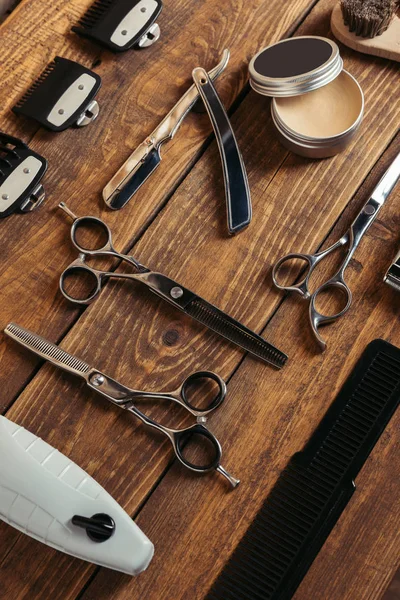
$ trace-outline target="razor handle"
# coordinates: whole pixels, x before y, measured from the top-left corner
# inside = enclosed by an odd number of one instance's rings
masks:
[[[234,235],[249,225],[252,217],[252,212],[250,192],[245,166],[228,116],[207,72],[200,67],[195,69],[192,74],[194,82],[204,103],[213,127],[222,161],[227,209],[228,228],[229,234]]]

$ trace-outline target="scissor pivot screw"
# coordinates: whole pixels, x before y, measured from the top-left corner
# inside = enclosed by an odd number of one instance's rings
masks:
[[[105,379],[103,375],[99,374],[95,374],[90,378],[90,382],[95,386],[100,386],[104,383]]]
[[[7,200],[9,199],[9,195],[7,194],[3,194],[2,197],[3,200]]]
[[[179,287],[173,287],[170,292],[171,297],[175,299],[177,299],[183,296],[183,289]]]

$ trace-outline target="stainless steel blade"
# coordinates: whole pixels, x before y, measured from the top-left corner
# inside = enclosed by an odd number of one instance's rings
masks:
[[[86,379],[86,374],[92,370],[88,364],[63,350],[56,345],[50,342],[38,335],[11,322],[4,330],[5,334],[23,346],[42,358],[63,369],[73,374],[77,375]]]
[[[103,190],[103,199],[110,207],[113,198],[118,194],[131,178],[154,149],[159,149],[162,143],[172,139],[179,128],[184,118],[192,108],[199,98],[199,94],[196,85],[192,85],[163,120],[138,148],[133,153],[113,177]],[[229,50],[225,49],[220,63],[209,72],[210,79],[214,81],[225,69],[229,60],[230,55]],[[131,197],[138,188],[132,192]]]
[[[393,161],[387,170],[384,174],[376,187],[372,193],[371,198],[375,200],[381,204],[383,204],[393,189],[400,178],[400,152]]]
[[[187,314],[223,337],[266,362],[267,362],[278,368],[282,368],[288,359],[287,355],[269,343],[260,336],[243,325],[211,304],[196,296],[184,309]]]

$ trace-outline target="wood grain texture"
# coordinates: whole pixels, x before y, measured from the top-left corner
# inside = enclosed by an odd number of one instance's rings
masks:
[[[171,389],[195,368],[212,368],[226,377],[233,375],[226,404],[209,421],[224,448],[224,465],[244,480],[238,490],[229,494],[218,476],[194,477],[175,464],[164,477],[172,451],[138,425],[132,418],[88,393],[76,380],[48,366],[42,367],[6,415],[47,440],[92,474],[132,515],[140,511],[138,523],[156,544],[156,556],[148,571],[135,579],[95,568],[46,548],[5,526],[0,527],[0,547],[9,549],[0,555],[0,597],[29,600],[91,598],[202,599],[292,453],[303,446],[368,341],[379,335],[398,344],[398,297],[380,282],[398,244],[400,192],[396,192],[352,261],[348,279],[356,297],[353,309],[339,324],[327,329],[328,353],[316,356],[304,305],[273,292],[269,266],[287,250],[316,250],[345,209],[332,236],[341,235],[400,146],[397,138],[357,195],[353,196],[397,132],[400,110],[393,94],[397,79],[396,66],[380,59],[372,59],[344,50],[345,67],[358,78],[366,94],[366,117],[359,137],[347,152],[329,161],[310,161],[287,154],[274,137],[266,100],[251,93],[236,112],[232,121],[248,170],[253,197],[254,221],[249,229],[233,240],[226,237],[222,178],[216,145],[210,146],[132,249],[141,261],[172,276],[260,332],[277,310],[264,335],[290,354],[290,365],[279,373],[242,354],[227,343],[132,284],[110,283],[96,303],[80,317],[61,345],[129,385],[151,389]],[[398,564],[398,467],[396,448],[399,416],[395,416],[358,480],[359,494],[329,540],[332,561],[325,547],[299,592],[299,598],[350,599],[379,598]],[[59,299],[56,276],[75,255],[68,242],[68,224],[62,215],[48,210],[24,229],[18,228],[21,239],[7,249],[1,280],[13,283],[13,290],[3,288],[2,325],[12,318],[54,340],[60,339],[79,314]],[[34,144],[64,159],[50,179],[55,203],[64,199],[78,212],[105,213],[95,201],[104,171],[116,169],[106,161],[110,122],[123,124],[127,111],[112,113],[112,99],[104,89],[105,129],[66,133],[56,139],[40,132]],[[212,0],[189,6],[198,30],[201,16],[207,14],[209,28],[199,47],[207,55],[207,36],[221,49],[227,36],[234,40],[234,65],[220,88],[229,104],[244,85],[246,44],[261,46],[300,15],[306,4],[293,3],[288,11],[277,2],[275,13],[266,2],[248,8],[255,11],[254,30],[244,47],[239,42],[248,31],[244,3],[233,3],[233,26],[217,5],[214,38],[210,32]],[[113,229],[117,248],[129,248],[148,223],[149,214],[161,207],[178,181],[166,163],[158,171],[158,182],[122,213],[107,213],[106,219]],[[1,382],[5,391],[4,409],[38,365],[10,342],[1,341]],[[208,127],[205,116],[192,115],[170,148],[171,165],[181,149],[190,165],[197,159]],[[297,33],[326,34],[333,2],[321,0]],[[168,425],[187,422],[181,413],[166,407],[150,408],[149,413]],[[106,77],[125,77],[126,56],[119,62],[106,58],[101,65]],[[187,41],[182,34],[182,45],[175,57],[174,72],[178,71],[179,51],[186,67],[179,72],[190,73]],[[156,107],[145,132],[155,125],[165,107],[154,89],[151,97]],[[78,135],[82,156],[86,148],[88,160],[77,165],[72,138]],[[168,24],[179,38],[181,31],[173,19]],[[175,167],[181,177],[188,169],[183,163]],[[190,147],[188,132],[196,130]],[[135,78],[147,80],[140,69]],[[105,157],[100,166],[97,161],[102,151]],[[33,253],[27,257],[28,239]],[[85,181],[85,197],[79,194]]]
[[[141,52],[132,51],[116,56],[104,50],[96,70],[103,77],[103,86],[98,95],[101,113],[96,122],[83,129],[70,129],[60,134],[38,131],[31,146],[48,159],[50,167],[44,182],[47,193],[47,201],[36,215],[13,215],[0,225],[0,241],[3,252],[0,273],[2,304],[0,328],[12,319],[59,340],[80,314],[75,308],[64,304],[58,290],[58,279],[61,268],[72,255],[64,219],[56,207],[61,200],[71,204],[78,213],[102,215],[115,231],[116,242],[121,249],[130,247],[166,202],[174,189],[199,157],[211,128],[206,115],[189,115],[172,143],[163,149],[163,162],[158,171],[123,212],[109,212],[101,198],[101,190],[130,153],[160,121],[189,86],[192,69],[199,64],[209,68],[218,62],[225,46],[232,50],[229,70],[216,85],[228,107],[245,85],[248,58],[261,46],[287,34],[311,3],[311,0],[295,0],[288,11],[279,1],[258,0],[249,5],[241,0],[231,0],[222,5],[214,0],[204,0],[171,2],[167,0],[159,20],[164,34],[157,44]],[[6,40],[12,40],[13,32],[29,30],[22,50],[14,40],[3,59],[3,70],[13,93],[0,90],[11,106],[21,94],[13,83],[14,71],[40,72],[54,51],[89,64],[100,51],[72,34],[66,35],[71,25],[90,3],[86,0],[53,4],[38,0],[25,0],[0,30]],[[0,400],[0,411],[7,408],[35,371],[38,361],[10,358],[0,341],[0,355],[3,366],[0,380],[4,393]],[[11,132],[10,112],[5,112],[0,128]],[[22,119],[18,122],[25,128],[30,121]],[[17,49],[22,63],[15,64]],[[30,67],[23,67],[27,53]],[[54,36],[60,45],[50,42]],[[265,20],[266,11],[273,16]],[[36,32],[30,32],[34,21]],[[44,58],[43,46],[48,49]],[[215,172],[220,170],[217,160]]]
[[[130,598],[202,598],[244,532],[291,455],[302,447],[334,398],[367,343],[376,337],[382,337],[398,345],[400,341],[398,329],[398,298],[381,280],[389,257],[398,241],[398,212],[400,195],[398,191],[369,233],[351,264],[347,281],[356,294],[351,314],[327,331],[328,349],[326,355],[314,354],[309,336],[305,304],[292,299],[284,303],[266,330],[272,342],[290,349],[290,362],[284,372],[265,372],[265,367],[248,358],[229,382],[229,399],[221,411],[211,419],[213,431],[222,439],[228,467],[242,478],[242,484],[235,492],[225,493],[220,481],[212,477],[206,484],[200,479],[187,480],[180,466],[175,465],[155,491],[136,520],[153,540],[157,549],[151,569],[135,582],[102,572],[82,597],[86,600],[112,598],[120,600]],[[398,564],[400,514],[398,500],[398,433],[400,414],[396,414],[374,451],[357,481],[358,491],[297,593],[296,600],[354,599],[379,598]],[[347,209],[326,244],[336,240],[350,223],[384,170],[400,147],[400,138],[384,157]]]

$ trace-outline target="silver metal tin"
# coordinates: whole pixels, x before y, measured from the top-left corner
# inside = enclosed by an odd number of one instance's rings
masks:
[[[358,83],[347,71],[343,71],[343,62],[336,43],[326,38],[315,36],[303,36],[296,38],[290,38],[277,43],[262,50],[254,56],[249,65],[250,86],[259,94],[272,97],[271,108],[272,119],[281,142],[288,149],[300,155],[312,158],[323,158],[333,156],[344,150],[353,138],[362,121],[364,108],[364,98],[363,93]],[[336,135],[328,137],[309,137],[293,130],[281,119],[278,112],[275,98],[295,96],[302,95],[322,87],[332,82],[342,71],[356,83],[360,93],[360,111],[354,123],[346,130]]]
[[[362,101],[361,105],[361,109],[357,118],[349,128],[336,135],[328,137],[311,137],[303,135],[289,128],[280,117],[277,108],[275,99],[272,99],[271,106],[271,115],[280,140],[283,145],[290,150],[302,156],[313,158],[325,158],[333,156],[343,151],[354,137],[362,121],[364,109],[364,98],[363,93],[358,83],[353,76],[346,71],[342,71],[353,80],[359,89]]]
[[[333,81],[343,69],[343,63],[337,44],[333,41],[326,38],[315,36],[302,36],[284,40],[263,49],[253,57],[249,65],[250,86],[259,94],[274,97],[282,97],[300,95],[319,88]],[[289,65],[291,57],[293,65]],[[261,66],[264,61],[265,70]],[[278,64],[272,64],[276,59]],[[269,53],[271,53],[271,58],[269,61]],[[270,68],[271,72],[267,74]]]

